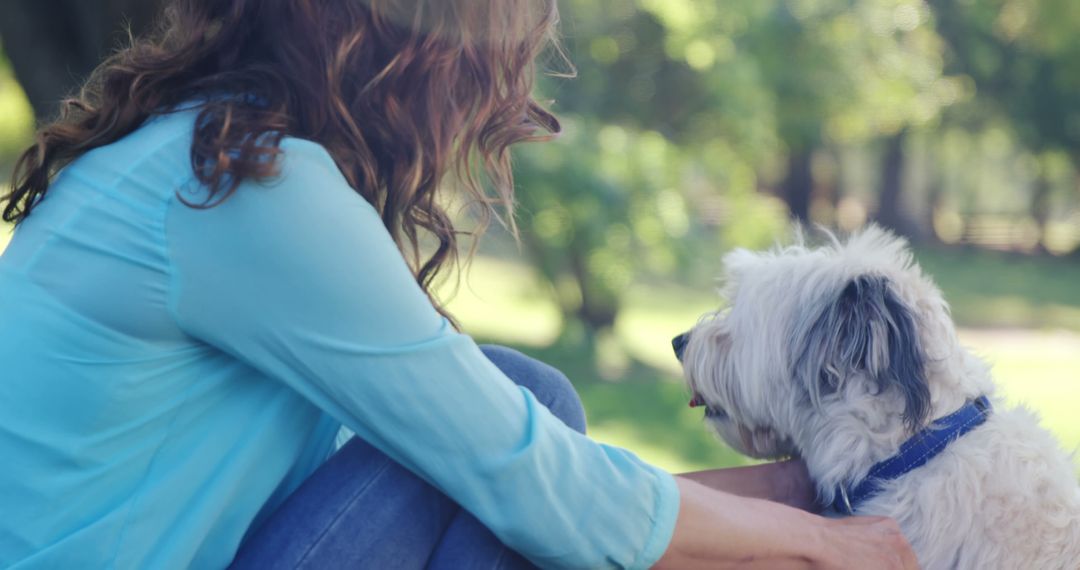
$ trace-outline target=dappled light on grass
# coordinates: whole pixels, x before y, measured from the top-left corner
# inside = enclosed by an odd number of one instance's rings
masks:
[[[4,60],[0,57],[0,162],[9,155],[14,155],[22,150],[30,142],[34,127],[34,119],[33,112],[20,85],[10,74],[10,70]],[[1,168],[0,173],[5,173]]]
[[[943,290],[956,320],[961,326],[1051,329],[1062,328],[1080,332],[1080,290],[1076,285],[1080,280],[1080,264],[1070,260],[1045,257],[1028,257],[1011,254],[966,250],[942,250],[924,249],[918,251],[917,259],[923,268]]]
[[[0,221],[0,255],[5,250],[12,236],[12,227],[7,223]],[[0,192],[5,192],[7,188],[0,188]]]
[[[540,285],[531,268],[523,264],[505,261],[484,256],[471,265],[455,291],[452,283],[444,284],[439,293],[440,298],[450,301],[451,310],[468,333],[477,338],[497,338],[501,343],[535,346],[545,346],[555,342],[563,323],[557,308]]]
[[[1080,404],[1080,333],[1060,331],[1042,333],[1022,330],[969,330],[961,330],[961,341],[991,363],[993,375],[998,381],[999,388],[1010,404],[1024,404],[1042,416],[1044,426],[1056,434],[1068,451],[1080,450],[1080,418],[1075,411]]]
[[[1080,307],[1061,304],[1012,295],[987,295],[973,294],[969,297],[951,304],[955,314],[970,315],[968,321],[972,326],[991,327],[1050,329],[1064,327],[1073,327],[1080,323]]]

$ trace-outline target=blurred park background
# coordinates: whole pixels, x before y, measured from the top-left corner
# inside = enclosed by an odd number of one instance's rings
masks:
[[[763,248],[785,239],[793,220],[848,231],[874,220],[906,235],[952,305],[964,342],[993,363],[997,380],[1010,402],[1030,404],[1070,450],[1080,447],[1080,64],[1080,8],[1071,0],[562,0],[562,43],[577,76],[567,79],[568,63],[554,51],[546,56],[539,91],[564,121],[565,133],[558,141],[519,148],[516,158],[520,243],[499,229],[489,235],[459,286],[444,287],[452,309],[475,338],[517,347],[566,371],[583,395],[595,437],[627,447],[674,471],[745,463],[705,431],[699,411],[690,410],[669,340],[717,305],[715,278],[723,252],[735,247]],[[123,37],[121,22],[142,31],[157,7],[152,0],[6,0],[0,9],[0,174],[6,185],[14,158],[32,139],[35,123],[55,115],[58,103]],[[0,251],[11,230],[0,227]]]

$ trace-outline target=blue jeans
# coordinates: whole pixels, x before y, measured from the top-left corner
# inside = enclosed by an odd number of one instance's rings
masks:
[[[451,499],[361,439],[354,437],[312,474],[257,531],[245,541],[231,567],[236,569],[341,568],[417,569],[422,568],[464,570],[534,568],[529,562],[500,542],[488,529]],[[538,400],[573,429],[585,433],[585,416],[579,397],[566,377],[554,368],[505,347],[482,346],[483,353],[513,381],[531,390]]]

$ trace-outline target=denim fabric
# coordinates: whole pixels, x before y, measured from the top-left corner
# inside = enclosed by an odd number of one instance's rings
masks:
[[[491,570],[533,568],[532,564],[502,544],[487,528],[443,493],[355,436],[304,482],[264,524],[245,541],[233,563],[234,569],[342,568]],[[585,430],[585,415],[579,398],[566,376],[552,367],[506,347],[482,346],[483,353],[510,379],[528,389],[564,423],[583,434]]]

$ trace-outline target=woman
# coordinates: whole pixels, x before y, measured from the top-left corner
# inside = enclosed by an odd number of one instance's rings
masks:
[[[710,489],[805,502],[806,478],[791,464],[675,478],[623,451],[586,439],[579,405],[562,376],[509,350],[481,349],[455,329],[429,294],[436,274],[454,260],[457,232],[435,196],[443,182],[453,183],[490,213],[512,205],[508,147],[558,131],[558,122],[530,98],[534,58],[549,40],[556,18],[554,0],[175,0],[159,36],[115,54],[19,161],[3,215],[19,227],[0,263],[0,453],[7,465],[0,473],[0,567],[335,567],[356,563],[373,567],[510,567],[526,565],[508,547],[539,566],[622,567],[915,567],[895,524],[875,519],[831,522],[776,503]],[[342,423],[358,435],[327,462]]]

